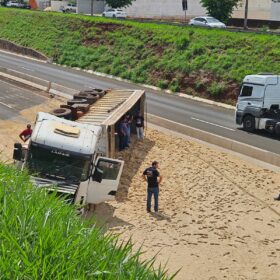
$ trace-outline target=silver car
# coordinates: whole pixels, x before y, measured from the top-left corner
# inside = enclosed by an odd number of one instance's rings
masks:
[[[123,10],[119,9],[110,9],[108,10],[103,12],[102,16],[104,17],[115,18],[126,18],[127,16],[125,12]]]
[[[192,19],[189,21],[189,25],[194,26],[200,26],[214,28],[226,28],[226,25],[213,17],[205,16],[201,17],[196,17]]]

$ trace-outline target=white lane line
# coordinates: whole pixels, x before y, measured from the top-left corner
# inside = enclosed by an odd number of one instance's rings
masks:
[[[12,109],[14,108],[2,102],[0,102],[0,104],[11,109]]]
[[[34,70],[23,66],[20,66],[20,68],[25,69],[25,70],[34,72]]]
[[[191,117],[191,119],[204,123],[209,124],[213,126],[219,127],[225,129],[232,131],[236,131],[236,130],[226,127],[216,124],[209,122],[199,119]]]

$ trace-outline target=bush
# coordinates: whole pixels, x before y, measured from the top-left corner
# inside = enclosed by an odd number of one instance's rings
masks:
[[[222,93],[223,93],[223,92],[225,89],[225,84],[221,82],[213,82],[209,88],[208,90],[211,95],[216,97]]]
[[[169,84],[170,83],[166,80],[158,80],[157,85],[159,88],[163,89],[167,89]]]

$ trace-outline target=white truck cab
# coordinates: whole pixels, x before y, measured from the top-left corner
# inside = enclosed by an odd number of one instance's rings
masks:
[[[104,139],[103,130],[100,125],[86,124],[72,121],[57,117],[47,113],[39,112],[37,117],[34,129],[25,154],[22,168],[26,168],[32,176],[32,180],[37,187],[46,188],[50,191],[56,190],[60,194],[65,194],[76,203],[83,204],[96,204],[107,200],[111,200],[115,197],[122,171],[124,162],[120,160],[100,156],[98,148]]]
[[[238,99],[235,118],[238,125],[243,125],[244,130],[251,132],[257,129],[263,129],[280,135],[280,76],[267,73],[262,74],[250,75],[246,76],[243,81]]]

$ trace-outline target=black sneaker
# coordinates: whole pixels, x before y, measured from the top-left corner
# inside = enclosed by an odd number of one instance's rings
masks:
[[[152,211],[149,209],[147,209],[147,212],[150,213]]]
[[[279,201],[280,201],[280,193],[279,196],[274,198],[274,200]]]

